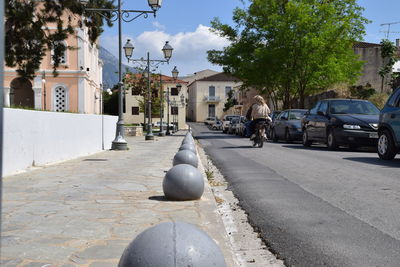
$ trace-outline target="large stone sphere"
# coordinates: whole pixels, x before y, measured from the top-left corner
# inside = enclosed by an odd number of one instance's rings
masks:
[[[163,181],[163,188],[164,194],[167,199],[174,200],[178,200],[182,201],[199,199],[202,195],[204,191],[204,179],[200,171],[196,168],[190,165],[186,164],[180,164],[171,168],[166,174]]]
[[[189,143],[186,143],[182,145],[181,146],[179,149],[179,151],[184,150],[188,150],[194,153],[194,154],[198,154],[197,153],[196,149],[194,145]]]
[[[185,137],[182,142],[182,144],[193,144],[194,146],[195,142],[194,139],[189,138]]]
[[[180,150],[182,151],[178,151],[174,157],[173,162],[173,166],[180,164],[187,164],[191,165],[196,168],[198,167],[198,159],[196,154],[189,150]]]
[[[192,139],[194,139],[192,134],[189,132],[184,136]]]
[[[219,267],[226,267],[226,263],[219,247],[208,234],[191,224],[180,222],[164,222],[149,228],[138,235],[128,246],[123,253],[119,262],[118,267],[152,267],[156,266],[169,267],[183,266],[200,267],[210,266]]]

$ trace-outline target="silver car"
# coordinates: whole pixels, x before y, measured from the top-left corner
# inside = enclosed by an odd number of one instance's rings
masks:
[[[229,129],[231,121],[233,118],[237,118],[237,119],[241,116],[237,115],[225,115],[223,119],[222,131],[225,133],[227,133]]]

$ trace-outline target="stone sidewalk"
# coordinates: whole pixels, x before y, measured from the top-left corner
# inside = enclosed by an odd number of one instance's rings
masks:
[[[204,193],[200,201],[169,202],[163,197],[162,182],[165,174],[172,166],[172,160],[180,145],[186,131],[179,134],[160,138],[153,141],[144,141],[144,137],[126,137],[130,151],[105,151],[86,157],[44,167],[4,178],[3,183],[1,251],[0,266],[37,267],[70,267],[74,266],[89,267],[116,266],[125,248],[139,233],[156,224],[167,221],[182,221],[194,224],[209,234],[221,248],[228,266],[237,266],[229,245],[229,240],[221,219],[217,212],[217,206],[207,179]]]

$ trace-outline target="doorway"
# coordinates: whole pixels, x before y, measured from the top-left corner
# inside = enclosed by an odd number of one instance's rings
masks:
[[[20,77],[12,80],[10,86],[10,104],[13,106],[21,107],[34,108],[34,92],[32,88],[32,84],[29,80],[25,78]]]
[[[208,116],[211,117],[215,117],[215,104],[209,104],[208,109]]]

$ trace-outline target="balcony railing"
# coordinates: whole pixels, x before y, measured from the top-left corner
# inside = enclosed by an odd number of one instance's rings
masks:
[[[221,100],[222,99],[218,96],[204,96],[204,99],[203,100],[207,102],[220,102]]]

